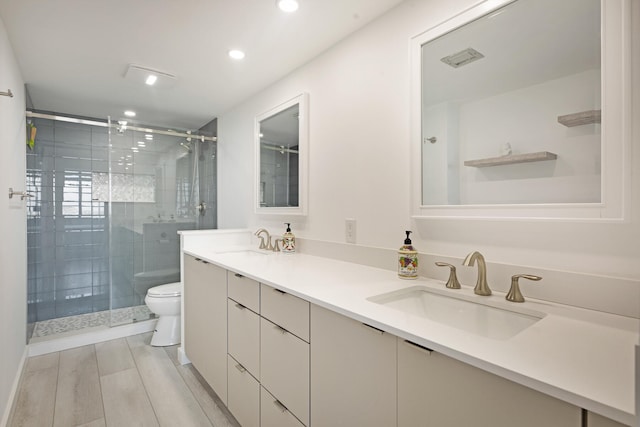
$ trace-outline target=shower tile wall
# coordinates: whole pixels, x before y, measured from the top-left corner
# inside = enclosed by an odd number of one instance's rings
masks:
[[[110,140],[106,128],[40,119],[34,119],[37,131],[35,148],[27,151],[27,189],[36,196],[28,201],[28,323],[50,319],[99,311],[142,305],[148,287],[179,280],[179,245],[178,230],[216,227],[216,143],[164,135],[147,135],[130,130],[112,131]],[[215,120],[202,128],[202,133],[215,135],[216,125]],[[105,185],[107,173],[111,173],[111,194]],[[195,207],[203,201],[207,208],[202,215]]]
[[[36,196],[28,200],[28,323],[36,321],[109,309],[108,213],[104,202],[92,200],[92,172],[108,172],[108,135],[106,129],[41,119],[33,119],[37,131],[36,146],[31,150],[27,148],[27,190]]]

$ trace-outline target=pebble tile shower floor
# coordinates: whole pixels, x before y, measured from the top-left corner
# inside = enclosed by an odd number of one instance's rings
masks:
[[[74,331],[79,331],[83,329],[101,326],[118,325],[128,323],[135,321],[146,320],[154,316],[145,305],[116,309],[110,311],[103,311],[59,318],[36,322],[32,336],[32,338],[49,337],[53,335]]]

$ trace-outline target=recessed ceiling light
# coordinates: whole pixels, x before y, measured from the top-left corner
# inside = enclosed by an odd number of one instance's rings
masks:
[[[128,117],[135,117],[136,115],[137,114],[133,111],[129,110],[125,111],[124,110],[124,115]]]
[[[145,139],[148,140],[153,140],[153,135],[151,134],[145,134]]]
[[[296,0],[278,0],[277,3],[278,7],[283,11],[289,13],[296,11],[299,7],[298,1]]]
[[[154,74],[149,74],[145,81],[145,83],[150,86],[151,86],[155,84],[158,78],[158,76]]]
[[[245,57],[245,53],[243,51],[235,49],[231,50],[229,50],[228,55],[233,59],[239,60],[244,58]]]

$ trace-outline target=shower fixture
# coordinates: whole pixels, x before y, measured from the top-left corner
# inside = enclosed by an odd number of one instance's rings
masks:
[[[192,152],[191,145],[191,138],[187,138],[187,142],[180,142],[179,145],[185,149],[190,153]]]

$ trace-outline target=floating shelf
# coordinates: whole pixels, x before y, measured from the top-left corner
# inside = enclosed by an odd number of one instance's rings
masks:
[[[557,159],[557,155],[550,152],[544,151],[542,152],[529,153],[523,154],[509,155],[497,157],[473,160],[464,161],[464,166],[475,167],[486,167],[533,162],[544,161]]]
[[[568,115],[558,116],[557,120],[561,124],[567,127],[572,127],[589,124],[597,123],[601,123],[601,110],[588,110],[590,111],[585,111]]]

